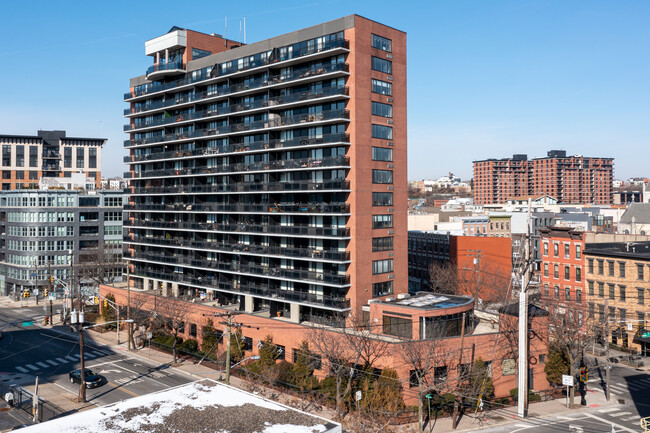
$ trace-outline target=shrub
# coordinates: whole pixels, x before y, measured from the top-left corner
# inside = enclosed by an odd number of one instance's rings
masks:
[[[198,351],[198,343],[196,340],[192,339],[187,339],[178,346],[179,349],[185,351],[194,353]]]

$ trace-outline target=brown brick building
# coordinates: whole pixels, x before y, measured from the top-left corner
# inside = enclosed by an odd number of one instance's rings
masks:
[[[579,155],[567,156],[565,151],[551,150],[545,157],[528,160],[526,155],[518,154],[511,158],[474,161],[474,204],[498,204],[521,195],[547,195],[557,199],[560,204],[611,204],[613,200],[612,182],[613,178],[613,158],[584,157]]]

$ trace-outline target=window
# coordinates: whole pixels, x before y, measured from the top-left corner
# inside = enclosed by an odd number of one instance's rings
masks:
[[[393,215],[373,215],[372,218],[372,227],[373,229],[382,228],[392,228],[393,226]]]
[[[372,147],[372,160],[375,161],[381,161],[392,162],[393,160],[393,150],[391,149],[376,147]]]
[[[192,60],[196,60],[210,55],[213,54],[209,51],[196,48],[192,48]]]
[[[392,105],[378,102],[372,101],[372,115],[384,117],[391,118],[393,117],[392,110]]]
[[[372,56],[371,61],[371,69],[377,71],[388,74],[392,74],[392,62],[387,60]]]
[[[597,260],[598,269],[598,273],[599,275],[603,275],[604,273],[604,260]]]
[[[97,168],[97,149],[95,148],[90,148],[89,151],[89,159],[88,164],[89,168]]]
[[[382,319],[383,329],[383,334],[391,335],[403,338],[412,339],[412,327],[411,318],[402,318],[384,315]]]
[[[564,266],[564,279],[566,280],[570,280],[570,266]]]
[[[581,302],[581,294],[582,294],[580,289],[576,289],[576,303],[580,304]]]
[[[384,281],[386,282],[373,283],[372,288],[373,286],[373,297],[378,297],[385,296],[393,294],[393,281]]]
[[[516,373],[516,363],[515,359],[503,359],[502,362],[502,375],[506,376],[509,375],[515,375]]]
[[[392,96],[392,83],[387,82],[375,79],[371,79],[371,92],[380,94],[388,96]]]
[[[3,170],[2,173],[2,179],[11,179],[11,171],[9,170]]]
[[[608,276],[614,276],[614,261],[608,261]]]
[[[619,286],[619,288],[620,300],[624,302],[625,300],[626,302],[626,286]]]
[[[595,305],[592,303],[588,303],[588,315],[590,319],[593,319],[595,315]]]
[[[391,193],[373,192],[372,195],[372,202],[373,206],[392,206],[393,204],[393,194]]]
[[[65,147],[64,150],[64,168],[72,168],[72,148],[70,147]]]
[[[570,287],[566,287],[565,290],[565,299],[566,301],[570,301],[571,297],[571,291]]]
[[[581,259],[581,245],[577,244],[575,246],[575,258],[577,259]]]
[[[379,49],[388,52],[392,52],[392,41],[389,39],[373,34],[371,36],[371,47]]]
[[[615,299],[615,285],[613,284],[608,284],[608,291],[609,299]]]
[[[576,282],[581,282],[581,268],[577,267],[575,269],[575,278]]]
[[[555,292],[555,299],[558,300],[559,300],[560,296],[559,290],[559,286],[555,286],[554,290]]]
[[[20,170],[21,171],[16,171],[16,179],[21,180],[25,179],[24,178],[24,171]]]
[[[549,265],[548,263],[544,263],[544,276],[547,277],[548,277],[548,271]]]
[[[643,288],[637,288],[638,295],[637,299],[637,303],[641,305],[644,305],[644,293],[645,289]]]
[[[393,184],[393,172],[390,170],[378,170],[372,169],[372,184]]]
[[[29,167],[38,167],[38,147],[36,146],[30,146],[29,149]]]
[[[391,127],[380,125],[372,124],[372,138],[384,139],[391,140],[393,139],[393,128]]]
[[[600,282],[598,282],[598,296],[602,298],[604,298],[604,283]]]
[[[438,367],[434,367],[434,383],[438,385],[444,384],[445,383],[447,379],[448,371],[447,366],[440,366]]]
[[[29,171],[29,180],[38,180],[38,172],[36,171]]]
[[[587,259],[588,268],[588,272],[589,274],[593,274],[594,272],[594,260],[592,259]]]
[[[644,265],[642,264],[637,264],[637,279],[639,280],[643,280],[644,278]]]
[[[372,271],[373,275],[388,273],[393,271],[393,259],[387,259],[383,260],[377,260],[372,262]]]
[[[548,243],[546,242],[544,242],[543,247],[543,254],[544,256],[548,256]]]
[[[564,247],[564,252],[565,258],[569,258],[570,256],[570,246],[569,244],[565,244]]]
[[[557,257],[559,256],[559,244],[555,243],[553,244],[554,252],[554,256]]]
[[[190,324],[190,336],[195,337],[197,336],[197,325],[195,324]]]
[[[625,262],[619,262],[619,275],[621,278],[625,278]]]
[[[559,277],[559,266],[558,264],[554,264],[554,278],[558,279]]]
[[[25,162],[25,150],[24,145],[17,145],[16,148],[16,166],[19,167],[23,167]]]
[[[387,237],[372,238],[372,252],[387,251],[393,251],[393,239],[392,235]]]
[[[76,152],[76,168],[84,168],[84,159],[85,161],[84,150],[86,150],[82,147],[77,147]]]
[[[253,347],[253,339],[250,337],[243,336],[244,344],[244,345],[243,349],[246,351],[252,351]]]
[[[10,145],[3,145],[2,148],[2,165],[6,167],[11,166],[11,156],[12,152],[11,147]]]
[[[415,370],[410,370],[409,375],[409,387],[411,388],[418,387],[419,385],[418,372]]]
[[[548,283],[544,283],[544,296],[548,298],[549,294],[549,288]]]

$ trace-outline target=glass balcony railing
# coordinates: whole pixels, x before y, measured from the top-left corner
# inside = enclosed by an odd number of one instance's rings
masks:
[[[133,218],[133,220],[128,219],[122,224],[126,227],[140,227],[164,229],[180,229],[204,231],[232,233],[245,233],[271,235],[288,235],[326,237],[349,237],[350,233],[349,229],[344,227],[318,227],[298,225],[289,226],[277,224],[246,224],[242,223],[222,224],[212,223],[178,222],[161,221],[150,219]]]
[[[125,251],[123,256],[127,259],[137,259],[155,262],[174,264],[174,266],[185,265],[195,267],[205,268],[242,274],[253,274],[251,275],[270,278],[299,280],[316,284],[329,284],[341,286],[348,285],[350,280],[349,276],[336,273],[319,272],[297,269],[285,269],[254,264],[243,265],[236,263],[215,261],[203,259],[196,259],[186,255],[177,253],[167,254],[163,252],[142,250],[136,250],[134,251]]]
[[[161,187],[147,187],[141,188],[131,187],[131,193],[136,195],[140,194],[144,195],[155,194],[186,194],[209,193],[227,193],[250,192],[307,192],[331,190],[348,190],[350,186],[349,181],[343,180],[330,180],[321,182],[307,181],[275,182],[255,183],[240,183],[227,185],[219,184],[212,184],[193,186],[189,186],[171,187],[167,186]]]
[[[196,175],[199,174],[211,175],[225,173],[235,173],[239,172],[243,173],[251,171],[281,171],[295,169],[329,167],[350,167],[349,158],[344,156],[333,156],[335,157],[312,158],[296,159],[288,160],[264,161],[250,164],[242,163],[238,163],[226,165],[219,165],[212,167],[204,166],[189,168],[149,170],[136,172],[125,172],[125,177],[132,179],[155,177]]]
[[[229,243],[209,241],[202,241],[179,238],[158,238],[147,236],[136,236],[131,239],[127,238],[123,239],[125,244],[139,244],[163,246],[178,247],[182,247],[190,245],[195,249],[203,249],[217,252],[258,254],[268,256],[277,256],[278,258],[321,259],[335,261],[348,261],[350,256],[348,252],[343,252],[310,248],[285,247],[273,246],[252,245],[237,243]]]
[[[232,282],[230,277],[227,282],[223,276],[213,275],[195,276],[187,274],[173,273],[164,272],[159,269],[145,266],[140,266],[136,264],[136,269],[132,276],[159,279],[183,283],[198,287],[202,287],[230,292],[271,298],[283,301],[299,302],[303,304],[311,304],[315,306],[325,306],[338,309],[345,310],[350,308],[350,302],[343,294],[339,295],[331,294],[315,294],[293,290],[292,291],[271,287],[272,282],[256,284],[252,283],[242,283]]]
[[[143,212],[156,211],[179,212],[218,212],[251,213],[255,212],[266,213],[331,213],[340,214],[349,213],[349,206],[346,202],[334,203],[316,203],[312,202],[304,203],[274,203],[262,203],[252,204],[248,203],[226,204],[198,204],[190,205],[172,204],[168,205],[150,204],[130,204],[124,205],[124,211],[136,211]]]
[[[208,73],[192,76],[182,79],[165,83],[159,82],[153,83],[145,87],[124,94],[124,99],[127,100],[132,98],[162,91],[215,78]],[[349,44],[345,41],[332,41],[338,42],[325,50],[341,48],[347,48]],[[323,69],[321,73],[334,72],[335,70],[331,70],[327,71],[327,67],[335,65],[324,65],[312,68],[315,70]],[[307,70],[302,70],[293,77],[293,79],[305,78],[310,75],[298,76],[304,74]],[[336,70],[348,69],[339,63]],[[251,69],[251,67],[241,69],[228,73],[228,74],[245,70]],[[223,73],[219,73],[215,77],[223,77],[227,74]],[[303,56],[312,53],[306,50]],[[282,61],[278,59],[271,63],[276,63]],[[274,83],[281,82],[282,79],[271,82]],[[294,56],[290,58],[301,57],[299,56]],[[257,65],[256,67],[265,65]]]
[[[163,71],[180,70],[184,70],[183,63],[180,59],[179,61],[175,61],[167,63],[161,63],[155,64],[149,67],[146,72],[146,76],[149,76],[151,73]]]

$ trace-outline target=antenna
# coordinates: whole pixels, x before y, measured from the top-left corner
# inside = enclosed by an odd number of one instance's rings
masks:
[[[246,44],[246,18],[244,15],[243,20],[244,36],[244,44]]]
[[[242,37],[242,22],[240,19],[239,34],[239,41],[241,45]]]
[[[227,17],[226,15],[225,19],[224,36],[225,45],[227,48]]]

